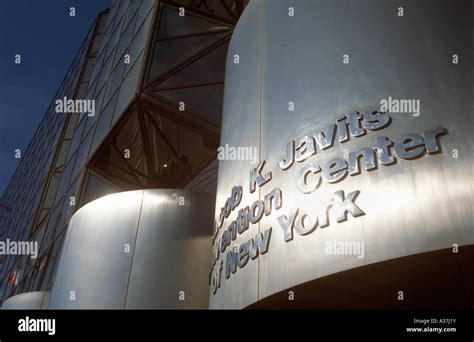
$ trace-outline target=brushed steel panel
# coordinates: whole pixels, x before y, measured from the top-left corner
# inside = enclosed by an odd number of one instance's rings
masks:
[[[38,310],[47,308],[50,296],[50,291],[38,291],[34,292],[29,292],[16,295],[9,298],[3,303],[2,310]]]
[[[60,258],[60,262],[52,290],[49,309],[122,309],[124,305],[132,259],[133,251],[143,194],[143,189],[106,196],[89,203],[77,211],[71,219]],[[126,252],[125,243],[130,245],[130,253]],[[71,300],[71,290],[76,298]]]
[[[233,53],[228,53],[222,139],[221,144],[247,145],[250,139],[240,132],[253,131],[259,124],[260,158],[265,159],[274,179],[260,189],[260,197],[277,187],[283,192],[283,208],[260,220],[260,232],[266,227],[273,227],[268,253],[259,257],[257,271],[251,262],[225,282],[221,293],[211,297],[211,307],[236,308],[312,279],[380,261],[450,247],[454,244],[465,245],[474,243],[472,224],[474,216],[473,151],[472,74],[470,28],[470,16],[466,14],[467,2],[443,1],[417,2],[404,4],[404,17],[397,16],[397,6],[390,1],[369,1],[365,2],[300,0],[289,2],[282,0],[260,1],[248,6],[235,31],[231,46],[239,46],[242,54],[255,53],[257,41],[261,47],[261,60],[237,70],[230,63]],[[381,166],[370,172],[362,170],[361,174],[334,184],[324,183],[314,192],[305,196],[296,186],[298,172],[304,165],[314,162],[321,166],[331,159],[361,148],[373,146],[376,137],[387,136],[394,140],[405,133],[418,133],[437,126],[446,127],[448,134],[440,138],[442,153],[411,160],[399,159],[393,166]],[[313,133],[334,123],[338,117],[354,111],[365,112],[379,107],[381,99],[391,98],[420,99],[422,113],[418,118],[408,114],[391,114],[392,122],[387,128],[339,143],[284,171],[277,167],[278,162],[285,154],[287,142]],[[276,217],[289,214],[290,209],[299,208],[314,214],[338,190],[350,191],[361,190],[356,204],[365,211],[366,215],[339,223],[334,222],[305,236],[296,235],[292,241],[286,243]],[[216,213],[230,193],[232,186],[244,183],[244,197],[239,207],[252,204],[247,187],[250,166],[226,167],[238,163],[220,161]],[[365,243],[365,257],[360,259],[350,255],[327,255],[324,251],[325,241],[361,241]],[[261,110],[242,108],[249,98],[233,89],[243,84],[255,94],[261,89]],[[238,238],[245,240],[255,235],[255,227]],[[457,64],[451,64],[453,52],[465,60]],[[246,289],[257,285],[258,299]],[[288,101],[295,102],[295,112],[288,110]],[[295,8],[295,17],[288,16],[289,5]],[[349,54],[349,64],[343,64],[343,54]],[[259,22],[250,24],[244,19],[253,18]],[[453,158],[453,149],[458,149],[459,158]],[[238,278],[247,278],[244,286]],[[261,81],[254,76],[261,73]]]
[[[78,211],[71,219],[52,292],[49,309],[142,309],[207,308],[209,300],[208,272],[210,260],[210,237],[212,226],[215,198],[214,194],[182,190],[168,190],[161,189],[132,191],[109,195],[89,203]],[[74,291],[75,298],[71,301],[71,291]]]
[[[181,190],[161,190],[145,190],[145,191],[128,290],[126,304],[126,309],[175,309],[179,308],[194,309],[203,309],[208,307],[208,271],[210,260],[210,235],[212,231],[213,210],[215,195],[206,193]]]

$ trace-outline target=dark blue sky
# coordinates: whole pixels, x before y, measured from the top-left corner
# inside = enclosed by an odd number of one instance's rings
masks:
[[[20,161],[14,158],[14,150],[19,148],[24,152],[73,59],[97,14],[111,4],[113,0],[14,0],[2,2],[0,6],[0,197]],[[20,66],[13,63],[15,54],[21,54],[22,62]],[[76,8],[76,17],[70,17],[68,9],[72,6]]]

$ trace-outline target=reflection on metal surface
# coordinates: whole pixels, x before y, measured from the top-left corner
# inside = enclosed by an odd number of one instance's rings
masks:
[[[260,187],[267,183],[272,179],[272,175],[271,172],[265,173],[265,177],[264,175],[263,177],[261,173],[265,164],[265,160],[261,161],[257,167],[258,168],[253,168],[250,172],[250,176],[249,189],[250,193],[253,193],[256,189],[256,184]]]
[[[369,171],[374,169],[377,167],[374,150],[367,148],[363,148],[357,151],[349,153],[348,162],[348,170],[350,176],[356,175],[360,173],[360,167],[359,162],[362,157],[365,162],[365,170]]]
[[[266,297],[305,282],[354,268],[411,255],[474,243],[473,216],[472,150],[474,143],[471,130],[470,88],[458,84],[470,84],[471,65],[450,65],[449,54],[471,43],[462,27],[469,18],[457,16],[459,3],[443,2],[443,6],[436,6],[400,26],[398,18],[390,12],[391,5],[385,2],[363,6],[347,1],[344,6],[328,6],[324,1],[302,0],[296,2],[298,21],[288,17],[286,0],[257,0],[249,4],[236,27],[228,52],[221,145],[258,147],[259,165],[256,169],[249,161],[220,160],[216,209],[223,206],[233,186],[242,186],[241,202],[224,217],[217,209],[211,270],[210,308],[243,308]],[[373,110],[380,101],[391,96],[399,98],[419,98],[424,110],[419,117]],[[365,257],[357,259],[350,255],[329,255],[324,252],[324,241],[364,241]],[[278,189],[281,203],[267,214],[265,197],[271,189]],[[351,51],[351,63],[343,66],[340,55],[342,47]],[[384,19],[384,27],[374,30],[368,23],[375,17]],[[429,48],[412,39],[414,32],[421,37],[431,37]],[[441,30],[433,24],[445,19],[450,16],[450,24]],[[288,113],[288,101],[298,104],[297,111]],[[428,77],[422,72],[427,65],[437,73]],[[453,149],[464,151],[463,158],[453,157]],[[233,64],[234,54],[239,54],[240,64]],[[343,21],[334,22],[333,17],[345,17]],[[445,54],[446,60],[430,57]],[[410,4],[414,11],[420,10],[417,4]]]
[[[321,183],[321,177],[317,177],[317,181],[313,181],[309,184],[307,178],[310,174],[315,174],[322,171],[321,170],[321,169],[318,165],[310,163],[310,164],[305,165],[300,171],[297,183],[299,188],[303,193],[308,194],[316,190],[316,189]]]
[[[89,203],[78,211],[71,219],[51,296],[50,309],[139,309],[208,308],[208,281],[207,277],[214,196],[210,194],[183,190],[161,190],[139,190],[109,195]]]
[[[39,291],[35,292],[28,292],[16,295],[9,298],[3,303],[1,309],[6,310],[36,310],[47,309],[49,301],[50,295],[50,291]]]

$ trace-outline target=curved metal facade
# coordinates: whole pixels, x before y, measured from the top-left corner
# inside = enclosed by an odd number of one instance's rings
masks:
[[[403,16],[399,15],[399,6],[387,1],[365,3],[348,1],[334,2],[307,0],[289,2],[280,0],[262,1],[255,0],[248,5],[234,32],[228,52],[221,146],[257,147],[259,163],[265,160],[254,193],[249,190],[250,171],[258,166],[247,160],[220,160],[215,219],[217,223],[234,186],[242,186],[242,197],[235,191],[236,205],[229,204],[213,244],[214,264],[211,273],[210,308],[242,308],[278,292],[317,278],[382,261],[425,252],[474,244],[473,174],[472,63],[468,2],[410,3],[403,5]],[[241,233],[232,235],[233,220],[238,220],[238,211],[260,200],[266,206],[265,196],[275,189],[281,190],[281,206],[272,201],[271,213],[258,217],[261,204],[255,205],[254,224]],[[380,108],[383,99],[419,99],[419,115],[390,110],[386,114],[376,113],[378,119],[390,117],[390,121],[381,127],[370,126],[373,110]],[[364,242],[364,257],[327,252],[327,246],[333,242]],[[386,137],[393,143],[388,148],[394,160],[383,159],[375,147],[379,137]],[[359,160],[359,170],[350,169],[350,154],[369,147],[377,160],[370,160],[372,152],[368,151]],[[263,247],[254,259],[248,257],[249,241],[256,243],[258,233]],[[292,142],[300,153],[288,168],[283,161]],[[292,211],[296,218],[286,235],[282,227],[290,220]],[[333,127],[335,137],[324,146],[324,141]],[[327,207],[329,224],[321,224]],[[332,158],[339,158],[332,167],[327,164]],[[226,260],[233,250],[236,260]],[[354,111],[361,112],[352,116],[354,127],[349,119]],[[311,153],[311,140],[315,147],[315,154]],[[264,182],[270,172],[272,180]],[[314,223],[319,212],[319,225]],[[304,212],[309,217],[301,221]],[[454,54],[460,58],[456,64]]]
[[[13,296],[7,299],[3,304],[1,309],[6,310],[34,310],[47,309],[50,295],[50,291],[37,291],[35,292],[28,292]]]
[[[70,222],[51,295],[49,309],[187,309],[208,308],[208,272],[210,242],[209,235],[212,224],[212,211],[214,196],[207,193],[179,190],[165,190],[161,189],[124,192],[103,197],[88,204],[76,212]]]

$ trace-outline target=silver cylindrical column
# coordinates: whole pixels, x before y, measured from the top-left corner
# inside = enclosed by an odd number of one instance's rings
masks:
[[[215,198],[212,194],[180,190],[140,190],[109,195],[89,203],[75,213],[70,222],[51,296],[50,309],[145,309],[208,308],[208,271],[210,256],[210,235],[212,224],[212,216]]]
[[[9,298],[3,303],[1,309],[6,310],[34,310],[47,309],[49,301],[50,295],[50,291],[38,291],[34,292],[29,292],[16,295]]]

